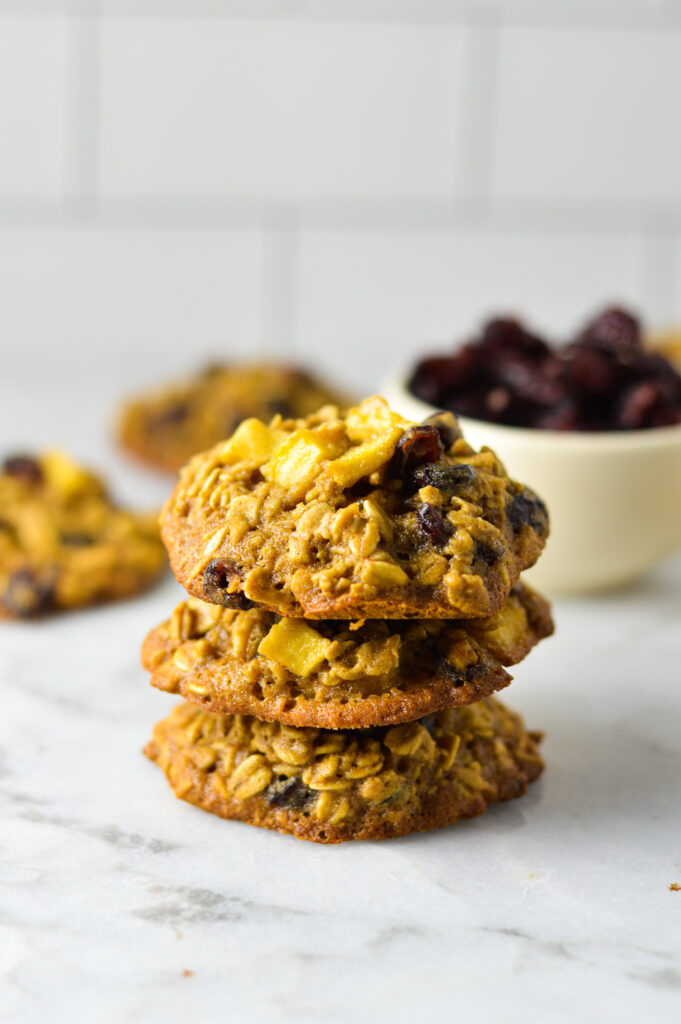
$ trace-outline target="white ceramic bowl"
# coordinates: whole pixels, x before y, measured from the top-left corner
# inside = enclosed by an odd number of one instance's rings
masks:
[[[547,589],[564,592],[583,592],[620,586],[637,579],[681,545],[681,425],[629,432],[572,433],[503,426],[460,416],[459,420],[466,439],[475,447],[489,446],[503,459],[511,476],[535,489],[548,506],[552,531],[539,563],[526,575],[529,580]],[[386,382],[383,393],[393,408],[406,417],[419,422],[436,410],[407,391],[404,376]]]

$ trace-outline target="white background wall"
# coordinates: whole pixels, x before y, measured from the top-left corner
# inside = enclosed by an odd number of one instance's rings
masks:
[[[629,301],[655,324],[681,318],[681,4],[668,0],[299,0],[107,0],[67,3],[0,0],[0,335],[5,379],[53,378],[62,387],[104,377],[128,389],[201,362],[208,354],[271,353],[309,358],[360,390],[372,390],[385,373],[425,346],[461,337],[491,311],[514,310],[560,336],[606,300]]]

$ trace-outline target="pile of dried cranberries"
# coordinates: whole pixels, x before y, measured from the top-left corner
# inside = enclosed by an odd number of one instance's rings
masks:
[[[630,313],[613,307],[596,318],[570,343],[555,349],[514,319],[498,319],[488,322],[478,337],[449,354],[429,357],[419,361],[408,383],[409,390],[422,400],[464,416],[507,425],[571,431],[627,430],[681,424],[681,377],[663,356],[644,350],[639,323]]]

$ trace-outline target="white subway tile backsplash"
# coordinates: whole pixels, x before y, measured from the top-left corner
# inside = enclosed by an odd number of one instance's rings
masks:
[[[133,387],[138,379],[160,381],[186,366],[193,366],[212,356],[252,352],[258,340],[261,269],[261,243],[257,235],[211,232],[69,230],[0,232],[0,333],[9,363],[5,368],[54,374],[60,380],[81,381],[101,374],[113,374]]]
[[[465,30],[447,27],[255,22],[203,19],[132,19],[105,19],[102,26],[101,103],[101,183],[104,194],[195,195],[244,195],[266,197],[318,197],[449,196],[458,184],[457,137],[464,101],[463,61]]]
[[[337,375],[365,393],[377,388],[383,379],[405,367],[418,353],[463,340],[490,314],[516,313],[557,338],[563,337],[600,306],[615,299],[637,305],[642,301],[638,281],[635,240],[624,237],[599,238],[578,235],[458,233],[394,233],[376,234],[305,234],[301,240],[297,330],[299,350],[311,358],[321,358]]]
[[[670,6],[667,0],[491,0],[496,14],[507,24],[520,23],[524,25],[536,26],[557,24],[562,27],[576,26],[585,27],[589,26],[614,28],[630,25],[634,26],[670,21]]]
[[[681,60],[681,32],[602,32],[508,30],[502,34],[498,78],[498,118],[494,150],[493,193],[501,197],[536,197],[651,200],[681,199]]]
[[[464,336],[491,310],[524,311],[538,327],[563,333],[602,302],[615,297],[642,305],[652,323],[681,319],[681,110],[681,13],[670,0],[323,0],[79,0],[0,1],[0,278],[0,330],[12,365],[48,368],[89,371],[103,363],[125,377],[143,370],[149,379],[199,361],[212,349],[245,353],[258,345],[283,358],[294,348],[365,392],[422,346]]]
[[[23,196],[49,197],[61,193],[65,155],[64,123],[65,115],[65,49],[67,25],[62,19],[5,17],[0,20],[0,139],[2,143],[0,162],[0,194],[12,193]]]

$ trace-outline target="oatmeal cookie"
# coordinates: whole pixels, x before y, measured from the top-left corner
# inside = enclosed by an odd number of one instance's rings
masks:
[[[491,450],[474,451],[461,436],[454,416],[441,413],[420,426],[393,413],[383,399],[373,396],[342,416],[332,405],[303,420],[244,421],[229,439],[190,460],[162,513],[162,532],[176,577],[191,594],[213,603],[242,608],[253,602],[286,616],[312,618],[467,618],[487,616],[500,610],[521,571],[535,563],[549,534],[546,507],[536,495],[508,477],[503,465]]]
[[[502,666],[520,662],[535,643],[552,632],[549,604],[529,588],[518,583],[501,612],[489,619],[459,620],[367,620],[360,622],[283,619],[264,609],[232,610],[191,598],[177,606],[171,618],[149,633],[143,647],[142,663],[152,674],[151,683],[166,692],[176,693],[214,713],[249,714],[290,725],[336,729],[359,728],[404,722],[450,706],[472,703],[506,686],[512,679]]]
[[[171,384],[132,400],[122,409],[118,425],[118,440],[126,450],[154,468],[175,473],[193,455],[215,444],[232,433],[241,420],[253,416],[268,420],[277,413],[287,417],[305,417],[328,402],[343,403],[339,393],[328,388],[302,369],[268,364],[236,364],[209,367],[181,382]]]
[[[0,468],[0,616],[26,619],[57,610],[80,607],[133,595],[147,588],[160,574],[167,563],[155,515],[136,514],[116,507],[110,500],[100,479],[57,450],[36,456],[20,455],[7,458]]]
[[[491,803],[521,796],[544,768],[537,749],[541,734],[527,732],[520,717],[492,698],[465,707],[449,709],[411,723],[377,729],[335,732],[291,727],[247,717],[214,714],[190,704],[182,704],[157,726],[144,752],[163,769],[176,796],[215,814],[323,843],[334,843],[346,840],[388,838],[440,827],[483,813]]]

